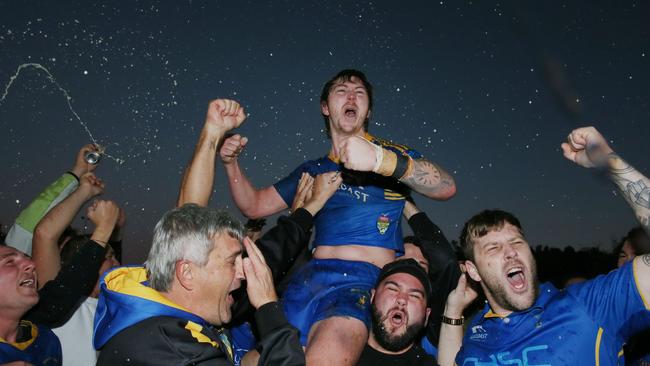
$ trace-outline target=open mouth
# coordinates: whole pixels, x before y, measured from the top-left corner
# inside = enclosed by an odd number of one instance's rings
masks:
[[[35,279],[29,278],[31,279],[27,279],[20,281],[19,286],[22,287],[32,288],[36,288],[36,283]]]
[[[344,109],[344,115],[347,117],[352,118],[356,118],[357,114],[357,112],[356,108],[352,107],[348,107]]]
[[[401,310],[394,310],[389,316],[389,320],[392,326],[397,327],[401,326],[407,322],[407,317],[405,312]]]
[[[508,282],[515,291],[520,292],[526,289],[526,278],[522,267],[513,267],[508,269],[506,275]]]
[[[241,299],[241,298],[246,290],[245,291],[245,286],[243,287],[239,287],[232,290],[228,293],[227,298],[228,303],[231,305],[235,303],[235,298]]]

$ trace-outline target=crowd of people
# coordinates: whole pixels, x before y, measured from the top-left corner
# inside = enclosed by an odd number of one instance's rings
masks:
[[[14,365],[279,365],[642,365],[650,362],[650,344],[645,336],[650,326],[650,181],[614,152],[594,127],[575,128],[561,146],[565,157],[579,166],[604,170],[636,214],[640,225],[628,233],[614,252],[619,268],[609,270],[607,260],[597,255],[573,257],[588,260],[585,271],[558,281],[539,283],[553,276],[548,251],[533,251],[515,214],[497,209],[484,210],[466,221],[456,247],[414,202],[413,191],[428,199],[447,200],[457,194],[453,176],[413,148],[371,136],[368,131],[374,88],[361,71],[343,70],[325,83],[319,103],[331,146],[326,155],[304,163],[274,185],[259,189],[246,177],[238,159],[249,140],[233,131],[247,119],[243,108],[235,100],[219,99],[210,102],[194,154],[182,178],[177,204],[156,223],[147,260],[141,265],[120,266],[124,212],[114,201],[96,199],[104,191],[104,182],[94,174],[97,167],[84,158],[99,147],[87,144],[78,151],[73,168],[49,185],[20,214],[0,245],[0,363]],[[227,212],[209,207],[217,166],[222,164],[235,205],[250,220],[245,226]],[[86,214],[95,226],[92,235],[80,235],[69,226],[82,207],[90,202]],[[264,230],[264,217],[289,209],[272,228]],[[403,221],[414,235],[403,237]]]

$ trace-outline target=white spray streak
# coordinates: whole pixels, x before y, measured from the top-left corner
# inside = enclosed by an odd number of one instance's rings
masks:
[[[18,66],[17,70],[10,78],[4,89],[4,91],[0,99],[0,107],[4,101],[13,83],[20,74],[23,69],[30,67],[44,72],[49,80],[65,95],[69,111],[72,113],[88,135],[93,144],[99,146],[103,146],[95,139],[87,125],[73,108],[71,102],[72,99],[67,90],[62,87],[56,80],[47,68],[37,63],[26,63]],[[102,152],[106,157],[110,158],[120,164],[124,163],[124,160],[113,156],[102,151]]]

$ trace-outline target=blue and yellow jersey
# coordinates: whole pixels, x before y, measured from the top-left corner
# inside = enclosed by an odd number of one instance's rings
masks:
[[[650,304],[642,298],[637,288],[632,262],[620,269],[559,291],[550,283],[541,284],[539,296],[533,306],[525,311],[512,313],[506,317],[499,317],[490,311],[489,305],[473,319],[464,336],[463,345],[456,358],[457,365],[588,365],[611,366],[616,365],[620,350],[627,339],[641,329],[650,328]]]
[[[343,182],[337,192],[331,197],[315,219],[316,231],[314,245],[328,245],[333,246],[350,244],[381,247],[396,250],[399,254],[403,253],[401,218],[405,196],[411,193],[408,187],[393,178],[387,178],[371,172],[359,172],[345,169],[334,156],[327,156],[303,163],[288,176],[273,185],[287,205],[291,206],[297,189],[297,185],[303,172],[307,172],[312,176],[333,171],[341,171]],[[394,144],[366,135],[366,139],[375,144],[398,154],[407,155],[414,159],[422,158],[420,153],[405,146]]]
[[[19,326],[17,339],[17,343],[9,343],[0,337],[0,364],[3,364],[16,361],[22,361],[35,366],[42,366],[49,365],[54,366],[62,364],[62,355],[61,346],[59,340],[51,330],[45,327],[37,325],[23,319]]]

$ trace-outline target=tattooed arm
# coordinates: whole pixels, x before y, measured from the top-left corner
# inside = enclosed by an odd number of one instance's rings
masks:
[[[587,168],[596,167],[607,169],[611,178],[634,212],[638,220],[649,235],[650,233],[650,180],[626,162],[611,149],[602,135],[594,127],[583,127],[572,131],[569,135],[566,142],[561,145],[565,157],[579,165]]]
[[[346,168],[359,171],[371,171],[386,176],[392,176],[396,169],[397,158],[395,153],[384,149],[359,136],[352,136],[342,141],[334,150]],[[406,174],[399,180],[415,191],[430,198],[438,200],[446,200],[454,196],[456,192],[456,188],[454,180],[448,173],[439,166],[423,158],[412,160],[413,165],[411,169],[406,169]],[[392,164],[386,162],[392,160]],[[401,167],[406,168],[406,164]]]
[[[456,188],[454,180],[451,175],[439,166],[423,158],[413,161],[413,166],[412,173],[402,178],[400,181],[408,186],[415,191],[430,198],[438,200],[446,200],[454,196],[456,192]]]
[[[650,235],[650,180],[614,153],[608,155],[608,162],[610,175],[613,181],[621,192],[628,203],[632,208],[638,220],[646,232]]]

